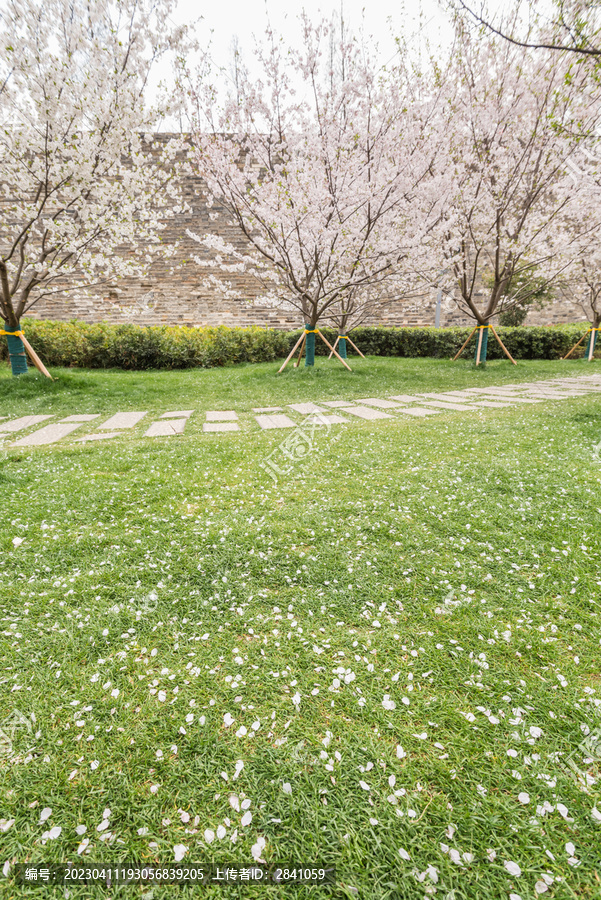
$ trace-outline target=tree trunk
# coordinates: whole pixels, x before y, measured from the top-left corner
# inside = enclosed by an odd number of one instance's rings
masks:
[[[306,335],[305,356],[305,367],[314,366],[315,352],[315,333],[316,325],[305,324]]]
[[[28,370],[26,351],[20,336],[13,333],[20,331],[20,324],[17,320],[16,327],[11,325],[6,320],[4,326],[4,330],[10,333],[6,334],[10,361],[13,376],[17,376],[23,374],[27,374]]]
[[[589,335],[586,352],[586,357],[587,361],[592,361],[594,355],[598,334],[599,333],[598,328],[593,325]]]
[[[478,326],[475,354],[474,360],[476,365],[486,362],[487,354],[488,335],[489,331],[489,324]]]

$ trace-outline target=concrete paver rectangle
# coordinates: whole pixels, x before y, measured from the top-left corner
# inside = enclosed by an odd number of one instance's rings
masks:
[[[211,422],[203,424],[203,433],[214,432],[226,432],[239,431],[240,427],[238,423],[234,422]]]
[[[326,425],[347,423],[349,420],[337,414],[321,414],[310,417],[307,421],[307,424]]]
[[[346,413],[363,419],[370,420],[385,418],[394,418],[385,412],[365,406],[358,406],[354,407],[348,406],[340,410]]]
[[[312,402],[304,402],[306,403],[290,404],[287,406],[302,415],[307,415],[315,413],[320,413],[324,411],[323,409]]]
[[[429,407],[433,407],[446,410],[451,410],[468,411],[474,407],[470,405],[458,403],[435,401],[427,401],[429,402],[422,401],[424,406]]]
[[[282,411],[282,407],[277,406],[273,407],[265,407],[253,408],[253,412],[258,413],[273,413]]]
[[[463,400],[471,400],[474,398],[469,395],[462,395],[460,398],[455,395],[441,394],[429,393],[423,395],[423,399],[427,398],[429,400],[436,400],[446,402],[460,402]]]
[[[402,403],[421,402],[421,398],[417,396],[407,395],[391,395],[390,399]]]
[[[75,439],[75,442],[82,442],[104,440],[113,438],[121,435],[121,432],[104,432],[100,433],[95,433],[86,435]]]
[[[206,418],[207,422],[215,422],[238,421],[238,416],[235,411],[206,411]]]
[[[35,425],[52,417],[52,415],[32,415],[28,416],[24,416],[12,421],[10,421],[0,426],[0,433],[13,433],[24,429],[31,426]]]
[[[336,409],[337,408],[343,408],[349,405],[353,401],[336,400],[334,401],[324,401],[321,405]]]
[[[255,418],[260,427],[265,430],[272,429],[287,428],[296,427],[296,423],[290,419],[286,414],[275,415],[257,415]]]
[[[195,410],[181,410],[179,411],[166,412],[159,417],[160,419],[183,418],[189,418]]]
[[[104,430],[127,429],[134,427],[147,413],[146,411],[142,412],[121,412],[117,413],[97,428]]]
[[[60,421],[64,423],[77,422],[83,423],[99,418],[99,413],[94,415],[73,415],[65,418]]]
[[[362,398],[357,401],[358,403],[365,404],[369,406],[373,406],[380,409],[399,408],[399,403],[388,400],[384,400],[376,398]]]
[[[188,420],[185,418],[181,419],[176,419],[153,422],[145,433],[145,437],[169,436],[183,433],[186,424]]]
[[[501,409],[511,407],[513,404],[509,402],[502,402],[499,400],[486,400],[484,399],[476,401],[472,404],[472,408],[488,408]]]
[[[81,426],[81,422],[71,424],[55,424],[47,425],[27,436],[15,442],[14,446],[35,446],[53,443],[59,440]]]
[[[409,415],[415,417],[425,417],[429,415],[438,415],[441,411],[433,409],[418,407],[412,407],[410,408],[404,408],[400,410],[401,413]]]

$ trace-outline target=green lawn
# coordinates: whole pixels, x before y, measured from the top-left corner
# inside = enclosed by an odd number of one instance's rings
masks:
[[[601,441],[601,395],[587,397],[477,413],[445,412],[431,419],[360,422],[316,433],[313,452],[275,483],[260,465],[285,437],[277,431],[203,436],[191,421],[183,436],[162,440],[133,435],[106,444],[0,449],[0,483],[5,501],[0,516],[0,718],[19,712],[31,725],[12,726],[10,749],[0,743],[0,862],[174,862],[174,847],[186,847],[183,862],[251,863],[253,850],[268,863],[336,865],[336,887],[220,887],[219,896],[467,900],[601,897],[601,801],[593,738],[601,723],[601,461],[593,450]],[[482,370],[445,361],[368,359],[351,375],[320,359],[314,372],[292,371],[278,378],[275,364],[177,372],[137,373],[56,370],[57,382],[12,379],[1,371],[2,415],[231,408],[248,415],[253,406],[458,388],[596,372],[583,362],[492,363]],[[203,888],[70,887],[70,898],[201,896]],[[0,883],[2,899],[31,894],[9,880]],[[44,887],[40,895],[65,898],[65,889]]]

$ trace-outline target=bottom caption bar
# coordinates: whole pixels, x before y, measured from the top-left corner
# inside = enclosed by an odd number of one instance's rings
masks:
[[[184,866],[150,866],[126,863],[110,864],[99,864],[81,866],[66,864],[31,865],[21,864],[14,865],[11,872],[17,884],[43,887],[50,884],[188,884],[209,885],[230,883],[255,884],[308,884],[315,885],[335,883],[335,867],[305,864],[269,866],[243,865],[188,864]]]

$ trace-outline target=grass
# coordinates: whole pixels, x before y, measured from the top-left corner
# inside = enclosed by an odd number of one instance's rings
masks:
[[[203,436],[194,431],[162,442],[135,435],[112,444],[0,450],[5,503],[0,515],[1,718],[19,711],[32,725],[11,728],[11,749],[0,757],[2,859],[13,862],[122,861],[173,863],[176,845],[187,847],[184,861],[245,864],[263,836],[265,861],[335,864],[335,887],[297,888],[294,896],[477,900],[512,897],[595,898],[600,896],[601,811],[599,764],[583,741],[600,722],[601,464],[592,451],[601,440],[600,395],[474,414],[448,412],[422,421],[363,422],[316,435],[313,453],[275,484],[260,465],[283,438],[278,432]],[[3,414],[109,412],[121,409],[234,408],[456,388],[593,371],[581,363],[493,363],[483,371],[439,361],[370,359],[351,376],[323,365],[277,378],[272,365],[171,373],[64,372],[53,385],[33,378],[3,383]],[[170,897],[173,887],[72,887],[70,898]],[[290,887],[220,887],[223,897],[288,896]],[[3,899],[30,892],[0,880]],[[250,800],[251,824],[242,824],[242,801]],[[44,887],[44,895],[64,897],[64,889]],[[178,897],[196,896],[200,891],[181,886]]]
[[[2,393],[2,415],[24,415],[50,411],[57,414],[76,411],[80,413],[106,412],[124,409],[180,408],[184,397],[186,407],[250,409],[308,400],[349,399],[397,393],[449,390],[478,385],[485,386],[579,374],[590,371],[582,361],[521,361],[515,367],[507,360],[495,360],[476,370],[470,361],[389,358],[385,357],[350,358],[351,373],[343,369],[340,363],[317,357],[314,369],[293,369],[291,363],[285,372],[278,376],[279,363],[246,364],[222,368],[145,372],[130,372],[118,370],[50,369],[55,381],[50,382],[34,370],[26,377],[12,378],[8,365],[0,365],[0,389]]]

